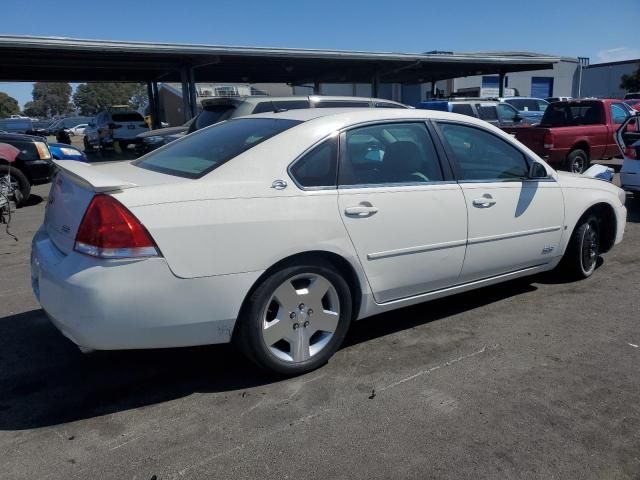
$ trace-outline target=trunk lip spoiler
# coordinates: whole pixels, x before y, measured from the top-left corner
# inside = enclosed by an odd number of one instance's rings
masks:
[[[84,162],[73,160],[53,160],[54,164],[70,176],[72,180],[81,182],[90,186],[96,192],[105,192],[135,187],[137,184],[119,178],[96,169],[93,165]]]

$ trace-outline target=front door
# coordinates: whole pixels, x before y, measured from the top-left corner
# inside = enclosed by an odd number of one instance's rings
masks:
[[[439,129],[454,163],[459,183],[463,191],[468,212],[468,243],[465,261],[459,282],[464,283],[547,263],[560,254],[559,245],[563,231],[564,211],[562,191],[553,178],[528,180],[529,164],[523,152],[494,133],[476,126],[440,122]]]
[[[444,174],[432,140],[424,122],[395,122],[358,127],[348,131],[342,136],[338,198],[338,208],[377,302],[382,303],[439,289],[455,284],[462,268],[466,248],[467,216],[465,200],[460,186]]]

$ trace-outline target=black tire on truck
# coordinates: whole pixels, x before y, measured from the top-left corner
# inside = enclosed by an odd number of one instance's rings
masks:
[[[569,153],[565,162],[565,170],[575,173],[582,173],[588,168],[590,163],[589,156],[584,150],[580,149],[574,149]]]
[[[15,199],[17,208],[23,206],[29,198],[31,189],[31,183],[24,173],[15,167],[8,165],[0,165],[0,177],[6,176],[8,172],[10,174],[12,185],[19,191]]]

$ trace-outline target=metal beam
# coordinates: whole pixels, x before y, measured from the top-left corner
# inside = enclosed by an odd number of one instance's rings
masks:
[[[505,73],[504,71],[500,71],[499,74],[499,92],[498,96],[500,97],[504,97],[504,89],[505,77]]]
[[[378,70],[376,70],[373,75],[372,77],[371,84],[371,96],[374,97],[378,97],[379,93],[380,81],[380,75]]]

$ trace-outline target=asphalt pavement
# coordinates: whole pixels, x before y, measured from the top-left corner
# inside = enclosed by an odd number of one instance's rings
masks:
[[[15,212],[11,228],[19,241],[12,240],[0,226],[0,478],[5,479],[311,479],[391,478],[396,479],[640,479],[640,202],[628,198],[629,215],[624,242],[606,255],[592,279],[566,284],[549,275],[495,286],[381,315],[356,323],[344,346],[325,367],[301,377],[282,381],[265,377],[229,346],[130,352],[101,352],[85,357],[49,323],[31,294],[29,278],[29,249],[31,237],[41,222],[48,188],[41,185],[29,205]]]

